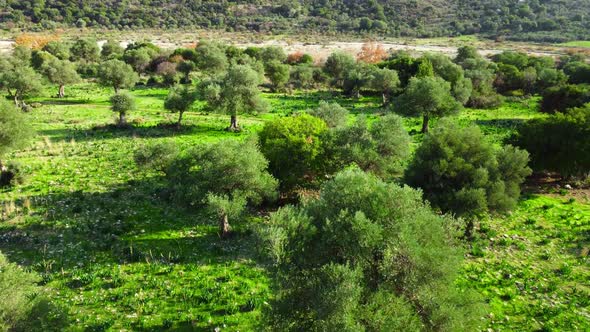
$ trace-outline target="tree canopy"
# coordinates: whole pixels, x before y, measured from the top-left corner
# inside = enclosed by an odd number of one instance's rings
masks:
[[[449,231],[452,219],[433,213],[423,201],[419,191],[384,182],[372,175],[354,169],[341,172],[322,186],[319,197],[300,207],[285,206],[271,216],[270,225],[259,232],[269,256],[275,264],[277,276],[274,284],[275,296],[266,314],[270,330],[291,331],[432,331],[475,330],[480,322],[481,302],[472,291],[458,289],[454,281],[463,259],[460,247]]]

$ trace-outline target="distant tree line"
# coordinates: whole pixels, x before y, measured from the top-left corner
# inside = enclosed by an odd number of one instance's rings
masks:
[[[311,31],[323,33],[373,33],[397,36],[409,36],[426,37],[482,34],[496,37],[555,42],[565,40],[582,39],[590,30],[587,22],[590,5],[587,1],[541,1],[537,0],[517,1],[502,0],[484,1],[479,0],[461,1],[457,0],[440,2],[403,0],[269,1],[195,1],[189,2],[178,0],[154,1],[143,0],[135,1],[132,7],[128,1],[70,0],[7,0],[2,2],[0,21],[5,28],[18,27],[32,27],[45,30],[63,26],[98,27],[114,29],[147,28],[177,29],[190,27],[223,29],[229,31],[250,31],[280,33],[307,32]]]

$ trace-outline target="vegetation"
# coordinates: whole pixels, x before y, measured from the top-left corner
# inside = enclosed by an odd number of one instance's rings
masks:
[[[259,133],[261,151],[269,161],[269,170],[280,182],[283,190],[292,189],[298,185],[303,186],[307,183],[312,182],[323,173],[323,147],[322,136],[326,133],[327,129],[325,122],[318,118],[305,114],[295,116],[276,119],[266,123]]]
[[[111,105],[111,110],[119,115],[118,124],[119,126],[123,126],[127,125],[126,115],[131,111],[135,110],[136,106],[135,105],[135,101],[131,95],[127,93],[123,92],[112,96],[110,99]]]
[[[14,330],[254,330],[301,329],[396,330],[400,325],[409,330],[588,330],[587,291],[588,171],[586,139],[588,132],[584,56],[575,53],[556,60],[508,51],[485,59],[472,46],[461,47],[455,60],[436,53],[415,57],[403,52],[385,54],[377,43],[368,43],[356,57],[336,52],[325,65],[300,52],[288,54],[278,46],[241,48],[205,41],[176,50],[164,50],[148,42],[135,42],[123,48],[114,40],[101,50],[91,38],[61,41],[57,35],[40,38],[24,34],[11,54],[0,55],[0,87],[9,100],[0,103],[0,184],[0,248],[10,269],[31,271],[22,284],[40,294],[15,310],[28,316]],[[386,25],[362,18],[363,31],[389,29]],[[435,130],[420,134],[424,124],[417,116],[427,114]],[[104,125],[114,110],[123,126]],[[535,173],[529,178],[528,153],[506,143],[528,149]],[[60,83],[68,86],[67,96],[54,93]],[[267,248],[268,260],[258,254],[260,248]],[[31,141],[29,125],[39,134]]]
[[[407,88],[403,94],[395,101],[394,110],[402,114],[412,116],[422,116],[423,120],[422,129],[422,133],[427,133],[429,128],[429,120],[433,117],[441,117],[451,115],[456,113],[460,110],[461,106],[454,98],[451,93],[451,87],[449,83],[438,77],[425,77],[421,78],[415,77],[410,80]]]
[[[506,146],[499,150],[495,149],[491,142],[487,141],[480,130],[476,127],[461,128],[451,122],[444,121],[432,133],[426,136],[423,142],[417,150],[413,159],[408,167],[405,177],[408,184],[422,189],[427,199],[435,206],[440,208],[445,212],[452,212],[457,215],[462,216],[477,215],[490,210],[504,212],[514,208],[520,195],[520,186],[532,172],[527,166],[529,157],[527,152],[510,146]]]
[[[523,40],[558,42],[573,40],[582,40],[589,35],[584,16],[590,9],[585,1],[571,1],[563,3],[530,1],[525,3],[498,0],[490,1],[474,1],[467,3],[455,0],[444,2],[419,1],[415,2],[402,0],[358,1],[338,0],[327,3],[321,1],[299,2],[278,2],[262,1],[254,4],[242,1],[221,4],[217,3],[201,2],[189,5],[179,0],[169,0],[157,3],[141,0],[131,10],[117,2],[107,3],[95,0],[86,0],[82,7],[78,3],[49,0],[43,2],[8,0],[1,18],[4,28],[17,27],[35,27],[41,29],[53,29],[60,26],[97,27],[116,29],[141,28],[215,28],[233,31],[245,31],[282,33],[305,32],[336,33],[370,33],[397,36],[428,37],[479,34]]]
[[[272,215],[268,228],[262,232],[270,255],[277,269],[276,296],[269,313],[270,330],[294,331],[303,330],[332,330],[355,331],[368,329],[375,330],[474,330],[478,325],[481,306],[476,295],[466,290],[457,290],[454,280],[463,256],[446,228],[452,221],[436,215],[424,204],[418,191],[383,182],[375,177],[356,170],[348,170],[337,175],[323,186],[318,198],[301,207],[285,207]]]
[[[531,156],[531,166],[537,171],[554,171],[566,177],[576,176],[584,178],[590,169],[590,160],[588,152],[590,148],[590,142],[584,138],[590,132],[590,104],[585,107],[569,110],[567,114],[558,113],[552,117],[530,121],[520,127],[517,134],[512,139],[514,144],[530,152]]]

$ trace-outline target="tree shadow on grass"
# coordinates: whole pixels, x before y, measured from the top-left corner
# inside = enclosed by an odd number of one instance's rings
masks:
[[[323,101],[330,103],[337,103],[347,109],[353,114],[375,114],[384,112],[382,107],[380,97],[373,96],[369,93],[360,99],[350,98],[337,91],[310,91],[290,95],[286,94],[276,94],[268,95],[267,98],[271,103],[274,112],[280,112],[290,114],[316,108],[318,107],[320,102]]]
[[[90,266],[94,264],[121,264],[137,262],[158,261],[174,264],[195,263],[206,261],[219,263],[241,259],[256,259],[250,232],[244,224],[234,224],[236,235],[229,239],[221,239],[218,234],[216,220],[202,209],[196,208],[189,210],[167,200],[164,188],[155,180],[141,182],[133,181],[107,192],[95,193],[78,192],[53,194],[29,198],[33,212],[27,213],[23,223],[6,223],[0,227],[0,250],[8,256],[11,261],[30,266],[42,273],[54,274],[58,271]],[[23,201],[16,204],[22,206],[29,204]]]
[[[38,102],[44,105],[57,105],[62,106],[75,105],[92,104],[96,103],[96,102],[89,99],[60,99],[54,98],[56,99],[47,99],[41,100]]]
[[[230,276],[234,276],[247,285],[263,282],[254,237],[245,222],[233,222],[235,235],[227,240],[218,236],[217,221],[200,208],[186,209],[169,200],[158,178],[144,181],[133,181],[105,192],[89,193],[80,191],[39,196],[30,198],[32,209],[19,223],[0,222],[0,250],[12,261],[33,269],[42,275],[44,284],[58,292],[61,302],[73,303],[88,312],[87,316],[75,316],[79,324],[99,328],[131,324],[134,330],[210,331],[227,317],[254,310],[267,298],[264,292],[258,292],[254,286],[245,286],[241,293],[230,290],[220,293],[219,284],[233,285]],[[179,317],[177,313],[198,307],[204,315],[197,320]],[[137,310],[143,310],[145,301],[151,303],[156,308],[133,319]],[[104,312],[104,306],[115,307],[116,311]],[[153,326],[153,319],[165,321],[161,325]],[[252,302],[250,292],[255,292],[257,301]],[[203,327],[209,316],[214,320]],[[26,206],[25,202],[17,202],[20,207]],[[141,293],[143,297],[138,298],[136,293]],[[108,319],[97,319],[99,315]]]
[[[121,127],[114,125],[108,125],[100,126],[88,129],[50,129],[38,131],[38,134],[50,137],[55,140],[66,140],[87,141],[113,139],[134,137],[141,138],[155,138],[168,137],[191,136],[195,135],[204,136],[217,137],[221,135],[228,135],[224,125],[215,123],[191,124],[182,125],[180,128],[173,124],[164,123],[158,125],[149,127],[143,126],[129,126]]]

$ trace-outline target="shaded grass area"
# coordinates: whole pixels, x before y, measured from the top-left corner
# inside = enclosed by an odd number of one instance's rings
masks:
[[[206,113],[201,102],[185,115],[182,129],[168,126],[177,118],[162,108],[167,89],[144,88],[131,91],[137,98],[138,110],[129,115],[130,128],[118,128],[111,125],[116,120],[107,103],[112,90],[89,83],[67,88],[68,98],[62,100],[45,96],[34,101],[43,105],[26,115],[39,134],[29,148],[14,153],[7,158],[22,163],[30,177],[25,184],[11,191],[0,191],[0,249],[13,261],[27,266],[43,275],[45,288],[53,300],[70,308],[74,330],[183,330],[210,331],[218,327],[227,332],[257,330],[262,310],[271,296],[265,263],[258,258],[256,244],[250,228],[262,219],[255,214],[232,223],[237,236],[223,241],[218,238],[215,218],[198,207],[188,208],[171,201],[156,174],[138,170],[131,154],[139,146],[156,142],[173,142],[184,147],[227,139],[242,139],[259,130],[266,120],[316,107],[321,100],[341,103],[351,111],[350,122],[361,114],[373,118],[387,111],[381,108],[380,97],[367,96],[355,101],[327,91],[299,92],[292,94],[263,94],[273,108],[269,114],[239,116],[244,131],[237,133],[226,132],[229,116]],[[567,220],[576,220],[576,211],[587,211],[588,203],[570,203],[542,196],[523,199],[514,215],[486,220],[481,238],[474,246],[460,283],[480,290],[490,302],[491,315],[485,323],[493,329],[525,330],[545,327],[588,328],[586,309],[573,309],[574,305],[583,306],[587,293],[571,293],[583,284],[581,277],[588,277],[588,265],[579,255],[588,242],[588,229],[565,226]],[[537,112],[538,98],[513,100],[496,110],[466,110],[457,117],[462,124],[478,124],[489,138],[498,143],[513,133],[518,123],[543,115]],[[526,284],[537,289],[525,296],[515,292],[515,279],[503,279],[505,268],[513,275],[529,276],[541,268],[559,291],[539,293],[548,283],[536,275]],[[404,122],[416,145],[422,140],[421,119],[408,117]],[[571,274],[558,277],[555,271],[563,260],[572,268]],[[504,233],[510,235],[505,241],[522,241],[525,249],[519,244],[498,244]],[[553,311],[545,308],[551,301],[565,303]],[[526,317],[534,317],[538,324],[525,327]],[[544,210],[535,204],[547,204],[546,198],[555,206]],[[544,245],[540,241],[549,234],[555,238]],[[537,260],[547,249],[550,260]],[[532,226],[526,223],[530,215],[538,221]]]
[[[570,41],[572,42],[562,43],[564,44],[559,44],[560,46],[579,47],[590,48],[590,41]]]

